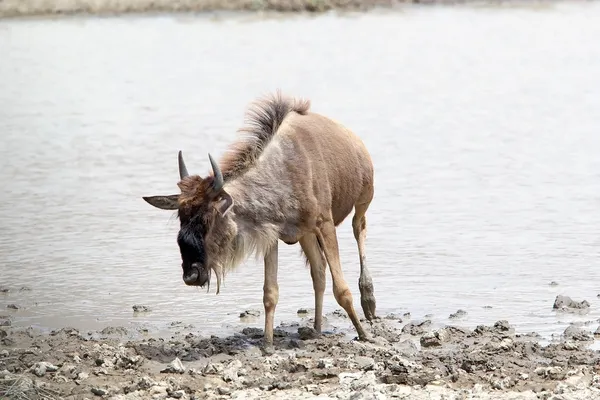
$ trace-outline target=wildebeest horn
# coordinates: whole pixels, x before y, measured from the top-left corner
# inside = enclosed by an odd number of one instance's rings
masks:
[[[218,165],[209,153],[208,155],[215,177],[213,188],[216,191],[220,191],[224,184],[223,176],[221,171]]]
[[[186,166],[183,159],[182,153],[181,149],[178,154],[178,161],[179,169],[180,179],[182,179],[188,176],[189,176]]]

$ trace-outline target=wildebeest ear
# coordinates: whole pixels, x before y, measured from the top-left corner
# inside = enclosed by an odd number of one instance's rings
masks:
[[[217,203],[216,204],[217,211],[223,216],[227,215],[225,214],[230,211],[233,205],[233,200],[231,196],[226,192],[222,190],[219,196]]]
[[[158,196],[146,196],[142,198],[151,205],[157,208],[167,210],[178,210],[178,200],[179,196],[177,193],[176,195]]]

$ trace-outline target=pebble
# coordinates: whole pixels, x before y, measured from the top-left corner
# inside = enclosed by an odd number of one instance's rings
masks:
[[[97,387],[93,387],[92,389],[91,387],[91,391],[94,395],[99,396],[103,396],[107,394],[107,392],[105,389]]]
[[[168,366],[159,372],[164,373],[177,373],[182,374],[185,372],[185,368],[180,360],[177,356],[172,362],[167,365]]]
[[[58,369],[58,367],[48,362],[39,362],[34,365],[31,369],[34,374],[39,377],[43,377],[47,372],[56,372]]]

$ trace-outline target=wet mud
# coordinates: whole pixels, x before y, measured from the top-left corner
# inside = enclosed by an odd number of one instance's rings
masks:
[[[247,327],[229,337],[202,337],[189,327],[168,339],[141,337],[122,327],[109,327],[97,332],[80,332],[69,327],[45,335],[30,328],[0,327],[0,395],[9,398],[84,399],[102,398],[109,399],[290,399],[385,399],[392,398],[419,399],[600,399],[600,352],[588,348],[594,340],[594,334],[578,326],[569,326],[561,337],[547,345],[541,345],[537,334],[517,334],[507,321],[501,320],[490,326],[481,325],[472,330],[455,325],[434,329],[430,321],[408,321],[406,316],[389,315],[368,326],[376,343],[357,341],[343,332],[318,335],[312,328],[310,318],[276,327],[274,349],[265,349],[262,345],[262,329]],[[598,327],[589,323],[590,330]]]

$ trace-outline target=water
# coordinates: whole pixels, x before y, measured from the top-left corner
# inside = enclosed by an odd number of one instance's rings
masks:
[[[0,184],[2,188],[0,211],[1,284],[11,288],[10,294],[0,296],[1,313],[13,315],[15,325],[31,325],[48,329],[70,326],[93,330],[108,325],[167,327],[174,321],[193,324],[200,334],[223,334],[240,325],[239,313],[247,309],[262,309],[262,264],[252,258],[227,278],[220,296],[183,285],[176,237],[178,222],[171,212],[154,209],[141,196],[177,192],[176,151],[183,149],[190,170],[204,175],[209,167],[207,152],[220,156],[242,122],[245,106],[255,97],[277,88],[312,100],[313,110],[340,120],[362,136],[373,157],[376,170],[376,195],[368,214],[367,256],[374,280],[379,313],[410,311],[414,320],[431,313],[435,322],[446,323],[449,314],[460,308],[469,313],[460,323],[471,327],[507,318],[521,332],[561,333],[568,322],[599,319],[600,173],[600,46],[599,4],[572,3],[545,7],[432,7],[358,15],[282,18],[173,16],[12,20],[0,22]],[[297,247],[280,245],[280,296],[275,322],[298,320],[296,309],[313,306],[312,282]],[[359,308],[357,249],[349,219],[338,229],[343,267]],[[551,306],[557,293],[591,302],[591,313],[583,317],[556,315]],[[337,309],[328,274],[325,313]],[[133,315],[133,304],[150,305],[152,313]],[[23,307],[15,312],[4,308],[12,302]],[[262,327],[262,317],[250,324]]]

